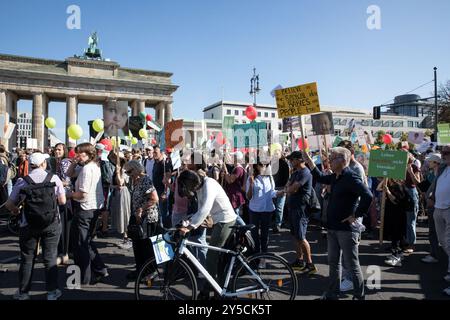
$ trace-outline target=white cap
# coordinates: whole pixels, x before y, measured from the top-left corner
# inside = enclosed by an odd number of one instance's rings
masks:
[[[30,165],[36,166],[40,166],[44,161],[50,157],[48,154],[44,154],[39,152],[34,152],[36,153],[31,154],[29,158],[29,161]]]
[[[439,163],[441,163],[442,160],[441,155],[442,154],[436,153],[432,153],[428,155],[426,159],[428,161],[433,161]]]

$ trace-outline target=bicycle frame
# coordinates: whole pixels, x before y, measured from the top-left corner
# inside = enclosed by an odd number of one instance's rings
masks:
[[[183,239],[180,244],[178,251],[179,256],[184,255],[188,260],[192,262],[199,272],[203,274],[207,280],[218,294],[223,297],[235,297],[248,294],[260,293],[269,291],[269,287],[262,281],[258,274],[254,272],[246,262],[242,256],[241,253],[230,250],[212,246],[200,244]],[[223,289],[197,259],[188,249],[187,247],[191,247],[206,248],[210,250],[216,251],[232,255],[229,265]],[[231,293],[227,291],[228,286],[231,279],[231,273],[237,259],[249,271],[253,278],[255,278],[262,287],[263,288],[250,290],[254,286],[241,289],[235,293]]]

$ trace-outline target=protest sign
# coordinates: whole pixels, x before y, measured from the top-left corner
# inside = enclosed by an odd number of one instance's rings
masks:
[[[233,116],[224,116],[222,127],[223,132],[223,136],[228,139],[231,139],[233,134],[233,126],[235,122],[235,117]]]
[[[334,129],[332,113],[330,112],[324,112],[317,114],[311,115],[311,119],[312,129],[315,134],[315,135],[319,135],[334,134]]]
[[[126,101],[108,100],[104,105],[103,110],[104,132],[105,136],[110,137],[116,137],[118,136],[123,139],[127,136],[129,132],[128,115],[128,102]]]
[[[239,124],[233,125],[234,147],[237,148],[256,148],[268,145],[267,138],[267,124],[264,122],[254,122],[247,124]]]
[[[408,142],[409,142],[413,144],[421,144],[423,141],[424,137],[424,133],[422,132],[409,132],[408,137]]]
[[[174,150],[170,155],[173,168],[173,170],[176,170],[181,167],[181,159],[179,150]]]
[[[309,148],[311,150],[326,150],[332,148],[332,136],[330,135],[316,135],[312,136],[308,136]]]
[[[443,124],[438,124],[438,143],[439,145],[443,145],[450,144],[450,123],[445,123]]]
[[[343,140],[340,136],[336,136],[335,140],[334,141],[332,146],[335,147],[336,147],[340,144],[339,143],[343,141]]]
[[[279,118],[284,118],[320,112],[320,108],[316,82],[293,87],[275,90],[278,115]]]
[[[176,120],[166,123],[165,128],[165,140],[166,148],[173,148],[178,145],[184,143],[183,130],[183,120]]]
[[[383,177],[402,180],[406,179],[406,173],[408,154],[406,151],[380,150],[372,150],[370,154],[368,175],[372,177]]]

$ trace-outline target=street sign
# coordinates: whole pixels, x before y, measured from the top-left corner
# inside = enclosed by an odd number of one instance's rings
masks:
[[[368,175],[372,177],[383,177],[402,180],[406,179],[406,173],[408,154],[406,151],[380,150],[372,150],[370,153],[369,166]]]
[[[320,108],[316,82],[293,87],[275,90],[278,115],[279,118],[283,118],[320,112]]]

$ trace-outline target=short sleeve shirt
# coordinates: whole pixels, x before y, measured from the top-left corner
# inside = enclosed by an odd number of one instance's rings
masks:
[[[304,203],[306,197],[311,197],[312,187],[312,175],[307,167],[303,169],[300,169],[294,172],[289,181],[289,185],[296,182],[300,182],[300,186],[297,192],[288,196],[288,206],[292,208],[298,207],[300,203]]]
[[[142,176],[136,186],[132,186],[131,199],[132,209],[132,213],[135,214],[137,209],[145,207],[152,192],[156,191],[156,190],[152,182],[151,178],[147,176]],[[158,207],[156,203],[155,205],[143,212],[143,216],[145,215],[149,222],[153,223],[158,221]]]

